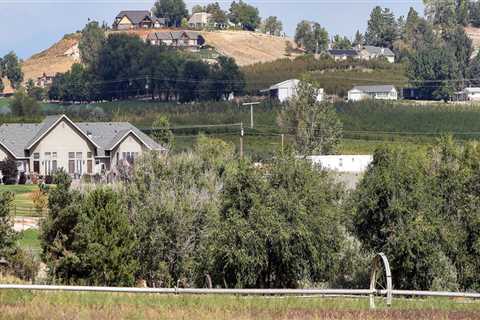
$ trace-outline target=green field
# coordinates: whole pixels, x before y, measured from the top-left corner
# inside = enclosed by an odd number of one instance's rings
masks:
[[[368,299],[325,298],[317,297],[289,297],[285,298],[273,297],[211,296],[107,294],[103,293],[49,293],[9,291],[2,291],[0,295],[0,311],[2,319],[186,319],[245,319],[336,319],[355,320],[370,319],[374,320],[413,319],[480,319],[480,303],[469,301],[458,301],[441,299],[417,300],[395,299],[392,309],[387,309],[379,298],[377,302],[380,306],[374,311],[368,311]]]

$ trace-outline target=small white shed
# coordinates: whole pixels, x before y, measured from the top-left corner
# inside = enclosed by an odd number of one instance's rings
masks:
[[[465,88],[463,91],[464,96],[467,101],[480,101],[480,87],[467,87],[469,88]]]
[[[268,92],[272,98],[277,99],[281,102],[285,102],[291,98],[296,95],[298,86],[301,80],[295,79],[290,79],[273,85],[269,88],[261,91],[264,92]],[[317,101],[320,102],[324,100],[324,88],[319,88],[318,91]]]

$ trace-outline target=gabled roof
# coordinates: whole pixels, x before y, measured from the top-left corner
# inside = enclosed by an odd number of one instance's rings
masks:
[[[356,90],[369,93],[377,93],[390,92],[397,89],[392,85],[372,85],[370,86],[356,86],[351,90]]]
[[[129,123],[125,122],[92,122],[74,123],[69,118],[64,115],[47,116],[41,124],[6,124],[0,125],[0,145],[4,148],[16,158],[19,159],[25,158],[25,151],[32,147],[45,136],[62,120],[66,121],[72,125],[77,131],[97,148],[97,156],[105,156],[105,152],[113,149],[129,135],[133,135],[149,149],[154,150],[164,151],[165,149],[151,138]]]
[[[263,90],[266,91],[277,90],[281,88],[297,87],[300,82],[300,80],[296,79],[290,79],[273,85],[268,88],[269,89]]]
[[[358,55],[358,51],[351,49],[330,49],[332,50],[328,50],[328,53],[334,56],[356,56]]]
[[[78,126],[65,115],[55,115],[51,116],[47,116],[42,123],[40,128],[37,133],[27,144],[25,148],[27,150],[31,148],[39,141],[50,131],[62,120],[64,120],[71,124],[74,128],[81,132],[82,135],[88,140],[96,147],[99,148],[98,144],[89,137],[86,133],[82,132]]]
[[[138,24],[144,20],[147,16],[151,21],[152,17],[150,11],[146,10],[124,10],[126,11],[122,11],[117,15],[116,19],[120,19],[124,17],[125,16],[134,24]]]
[[[394,58],[395,54],[388,48],[379,47],[371,46],[364,46],[364,48],[363,48],[369,55],[382,56],[393,56]]]

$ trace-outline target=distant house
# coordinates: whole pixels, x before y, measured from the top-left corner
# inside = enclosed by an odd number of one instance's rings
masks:
[[[287,101],[291,98],[296,95],[298,86],[301,80],[295,79],[290,79],[273,85],[267,89],[261,91],[264,93],[269,93],[270,97],[279,101],[283,103],[283,102]],[[318,89],[318,93],[317,100],[320,102],[324,100],[324,89]]]
[[[367,99],[380,100],[398,100],[398,92],[394,86],[390,85],[373,85],[371,86],[356,86],[348,92],[348,101],[359,101]]]
[[[365,46],[359,51],[359,55],[361,59],[368,60],[374,59],[381,58],[383,57],[387,59],[388,62],[393,63],[395,62],[395,54],[388,48],[379,47],[371,46]]]
[[[16,161],[20,172],[44,175],[50,175],[62,167],[73,177],[78,178],[85,174],[107,173],[115,169],[119,164],[131,163],[144,152],[150,150],[156,150],[160,152],[167,151],[148,136],[132,125],[124,122],[83,122],[77,123],[72,121],[65,115],[47,116],[42,123],[18,123],[0,125],[0,159],[10,158]]]
[[[467,87],[462,91],[464,99],[467,101],[480,101],[480,87]]]
[[[163,31],[159,32],[152,32],[147,36],[147,40],[150,44],[155,45],[164,45],[169,47],[173,47],[182,49],[186,49],[195,50],[200,48],[205,42],[205,40],[201,34],[197,32],[191,31]]]
[[[193,29],[203,29],[208,26],[209,23],[212,16],[210,13],[204,12],[197,12],[199,13],[194,13],[190,18],[188,22],[188,26]]]
[[[46,73],[42,73],[44,74],[36,79],[35,85],[39,87],[44,88],[51,86],[55,77],[55,75],[47,75]]]
[[[332,49],[327,51],[329,55],[337,61],[345,60],[349,58],[355,59],[359,58],[359,53],[357,50],[351,49],[343,50],[345,49]]]
[[[116,30],[142,29],[162,28],[166,26],[168,22],[166,18],[159,18],[152,15],[150,11],[146,10],[130,10],[128,11],[122,11],[117,15],[113,24],[113,29]]]

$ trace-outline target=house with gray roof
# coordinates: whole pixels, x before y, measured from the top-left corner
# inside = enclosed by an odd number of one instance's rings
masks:
[[[357,50],[351,49],[331,49],[326,52],[336,61],[340,61],[345,60],[349,58],[354,59],[358,59],[359,57],[359,53]]]
[[[122,30],[137,29],[141,28],[146,29],[158,28],[162,28],[166,26],[169,21],[165,18],[161,18],[153,16],[150,11],[146,10],[125,10],[127,11],[122,11],[117,15],[113,24],[113,30]]]
[[[182,31],[166,31],[150,32],[147,37],[148,42],[153,45],[164,45],[169,47],[173,47],[183,49],[197,50],[203,45],[205,44],[205,39],[199,32],[180,30]]]
[[[391,49],[387,48],[371,46],[365,46],[359,51],[359,55],[362,59],[367,60],[382,58],[386,58],[388,62],[393,63],[395,62],[395,55]]]
[[[164,154],[167,150],[131,124],[124,122],[74,122],[65,115],[47,116],[42,123],[22,123],[4,124],[0,126],[0,159],[10,158],[17,161],[19,171],[29,174],[50,175],[60,168],[65,169],[72,177],[79,178],[84,175],[90,175],[110,172],[120,165],[129,165],[145,151],[157,151]]]
[[[348,101],[353,101],[351,102],[359,101],[367,99],[380,100],[398,100],[398,92],[396,88],[392,85],[370,85],[368,86],[356,86],[348,92]]]

